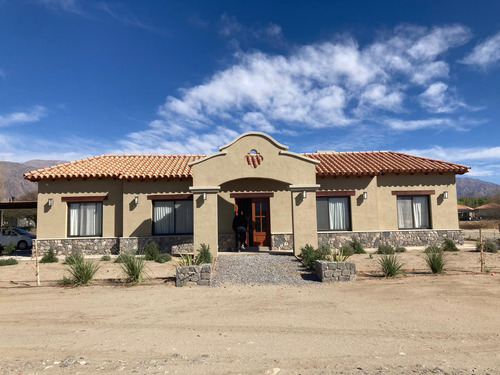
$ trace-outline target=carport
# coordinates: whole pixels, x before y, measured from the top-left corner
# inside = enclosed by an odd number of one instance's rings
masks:
[[[35,211],[35,217],[36,217],[37,201],[15,201],[13,202],[0,202],[0,227],[2,227],[4,223],[4,215],[7,213],[22,210],[26,210]],[[36,218],[35,222],[36,224]]]

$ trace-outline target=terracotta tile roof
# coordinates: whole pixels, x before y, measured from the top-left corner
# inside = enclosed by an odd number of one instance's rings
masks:
[[[500,209],[500,204],[494,202],[490,202],[490,203],[485,204],[481,206],[475,208],[475,210],[487,210],[492,209],[496,210]]]
[[[458,210],[467,210],[472,211],[475,209],[464,205],[462,205],[458,204],[457,207]]]
[[[185,178],[192,178],[192,173],[188,163],[203,157],[205,155],[155,155],[101,155],[54,166],[29,172],[23,176],[27,179],[33,181],[44,179],[106,177],[125,179]],[[462,174],[467,172],[469,167],[463,165],[389,151],[374,151],[372,152],[328,152],[306,153],[300,154],[320,161],[316,168],[317,175],[322,177],[331,176],[374,176],[387,173],[403,174],[418,173],[449,173]],[[258,166],[262,160],[260,155],[249,155],[246,158],[248,164],[254,168]]]

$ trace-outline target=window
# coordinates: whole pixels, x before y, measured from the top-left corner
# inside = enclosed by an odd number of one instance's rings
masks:
[[[69,236],[74,237],[95,237],[102,236],[102,202],[77,202],[73,203],[68,203],[69,211]]]
[[[188,200],[157,200],[153,201],[153,234],[156,235],[179,234],[193,234],[193,203],[192,198]]]
[[[351,230],[350,209],[350,197],[317,197],[317,220],[318,230]]]
[[[430,228],[429,205],[429,197],[425,195],[420,196],[398,196],[397,199],[398,225],[399,229],[426,229]]]

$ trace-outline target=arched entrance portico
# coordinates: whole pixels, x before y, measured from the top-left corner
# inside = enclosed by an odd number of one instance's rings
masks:
[[[252,132],[243,134],[227,145],[220,147],[220,151],[190,164],[193,172],[193,185],[190,189],[194,195],[194,246],[204,243],[209,245],[214,254],[219,248],[219,234],[231,234],[230,223],[234,215],[234,207],[236,200],[245,205],[250,204],[253,224],[252,241],[264,243],[273,248],[273,236],[291,234],[293,238],[293,250],[297,255],[304,244],[317,245],[316,212],[315,194],[306,194],[317,190],[315,167],[318,161],[287,151],[288,147],[280,144],[264,133]]]

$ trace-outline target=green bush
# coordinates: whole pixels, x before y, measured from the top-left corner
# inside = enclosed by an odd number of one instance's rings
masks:
[[[395,249],[395,253],[402,253],[407,251],[407,249],[405,247],[401,246],[397,246]]]
[[[445,238],[441,246],[441,250],[444,251],[452,251],[454,252],[459,251],[459,250],[453,241],[454,240],[448,239],[450,238]]]
[[[377,254],[394,254],[395,252],[394,248],[390,245],[386,245],[380,244],[382,245],[379,245],[377,250],[376,253]]]
[[[128,255],[132,255],[127,253],[126,253],[122,253],[118,255],[114,262],[115,263],[124,263],[125,259],[127,256]]]
[[[78,251],[75,251],[66,256],[64,263],[64,264],[68,265],[72,265],[73,264],[81,258],[83,258],[83,254],[82,253]]]
[[[165,263],[172,260],[172,256],[170,254],[166,253],[162,253],[157,257],[156,262],[161,263]]]
[[[134,284],[143,282],[147,277],[145,267],[145,259],[142,257],[137,257],[132,254],[122,254],[120,255],[122,258],[121,267],[127,278],[127,282]]]
[[[53,248],[51,247],[45,255],[41,258],[40,263],[55,263],[59,261],[58,257],[56,256]]]
[[[74,252],[76,253],[71,254],[71,263],[67,263],[71,277],[70,278],[71,283],[75,285],[84,285],[89,283],[93,278],[99,267],[98,263],[90,260],[85,260],[83,254],[79,252]]]
[[[393,254],[382,254],[379,260],[379,265],[380,263],[381,270],[385,277],[394,277],[400,274],[403,274],[404,272],[402,269],[403,263],[398,259],[397,255]]]
[[[424,251],[426,253],[438,253],[442,252],[442,249],[438,246],[436,244],[432,244],[428,246],[427,246]]]
[[[110,255],[103,255],[100,260],[103,261],[110,261],[111,259]]]
[[[350,246],[353,250],[353,253],[356,254],[365,254],[366,252],[361,244],[358,240],[353,240],[350,245]]]
[[[16,259],[12,258],[7,258],[9,259],[0,259],[0,266],[3,266],[14,265],[18,264],[18,261]]]
[[[498,246],[496,241],[492,239],[486,239],[483,243],[483,250],[484,252],[497,253],[498,251],[499,246]],[[480,241],[477,241],[476,244],[476,250],[479,251],[480,251]]]
[[[16,251],[16,246],[14,242],[10,242],[7,246],[1,248],[1,254],[4,255],[8,255]]]
[[[443,252],[427,252],[426,255],[426,260],[427,264],[433,273],[442,273],[446,262],[445,259]]]
[[[354,254],[354,249],[349,245],[344,245],[337,250],[332,252],[331,257],[330,257],[332,261],[337,262],[343,262],[348,259],[348,258]]]
[[[143,254],[145,260],[154,261],[156,261],[160,254],[156,243],[151,241],[148,241],[144,246],[140,252],[140,254]]]
[[[316,260],[327,260],[332,255],[332,251],[328,246],[324,245],[320,246],[317,250],[310,245],[306,245],[301,248],[301,252],[300,256],[303,264],[309,269],[314,270]]]
[[[201,244],[197,254],[193,262],[197,265],[205,263],[212,263],[213,261],[213,257],[210,251],[209,245],[203,244]]]

